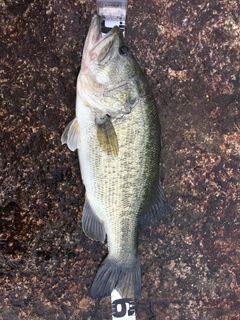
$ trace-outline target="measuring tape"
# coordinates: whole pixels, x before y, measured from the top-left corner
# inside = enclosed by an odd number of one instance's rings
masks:
[[[122,298],[118,291],[114,289],[111,294],[112,314],[112,319],[129,320],[136,320],[134,300],[130,298]]]
[[[105,34],[111,30],[115,25],[119,26],[120,30],[122,30],[124,35],[125,28],[125,24],[127,7],[127,0],[121,0],[123,1],[115,0],[96,0],[97,4],[97,9],[98,13],[102,18],[102,33]]]
[[[98,13],[102,18],[102,34],[108,33],[113,27],[117,25],[123,33],[123,36],[125,33],[125,24],[127,8],[127,0],[121,0],[123,1],[115,0],[96,0]],[[136,320],[134,300],[130,298],[122,298],[116,289],[114,289],[111,294],[112,315],[112,319],[125,320]]]

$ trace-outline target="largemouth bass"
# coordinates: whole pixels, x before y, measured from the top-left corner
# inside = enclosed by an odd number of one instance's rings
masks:
[[[145,76],[125,43],[120,29],[116,26],[105,36],[101,36],[101,16],[95,15],[92,19],[89,31],[86,39],[82,57],[81,68],[77,81],[76,118],[68,124],[62,136],[62,143],[66,143],[71,150],[78,150],[82,178],[86,189],[85,203],[83,208],[82,225],[84,232],[89,238],[100,241],[104,241],[107,235],[108,247],[108,254],[98,271],[91,289],[92,297],[101,297],[110,295],[113,289],[117,290],[122,297],[139,298],[141,291],[141,281],[140,260],[138,255],[136,242],[138,223],[140,215],[158,215],[169,209],[159,179],[159,165],[161,141],[160,123],[155,102]]]

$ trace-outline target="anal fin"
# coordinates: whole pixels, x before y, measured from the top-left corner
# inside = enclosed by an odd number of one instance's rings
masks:
[[[84,232],[90,239],[98,241],[104,241],[106,237],[106,233],[103,222],[102,223],[92,209],[87,199],[86,198],[83,210],[82,221],[82,227]]]
[[[96,118],[95,123],[97,127],[97,135],[98,141],[103,151],[107,152],[109,155],[116,156],[118,155],[118,141],[116,133],[110,117],[109,115],[106,115],[102,118]]]

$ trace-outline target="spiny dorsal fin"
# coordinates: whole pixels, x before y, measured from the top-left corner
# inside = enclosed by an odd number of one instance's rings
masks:
[[[79,148],[80,140],[80,127],[77,118],[74,118],[66,127],[61,137],[61,141],[63,145],[64,144],[66,143],[68,147],[71,151],[74,151]]]
[[[116,133],[110,117],[109,115],[106,115],[102,118],[96,118],[95,122],[97,127],[97,137],[102,150],[115,157],[118,155],[118,141]]]

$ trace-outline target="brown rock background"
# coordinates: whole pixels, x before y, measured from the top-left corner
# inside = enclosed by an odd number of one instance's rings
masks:
[[[240,320],[239,259],[239,205],[238,199],[240,141],[239,132],[240,6],[238,0],[181,0],[177,1],[129,0],[126,39],[147,75],[157,101],[163,129],[163,143],[161,175],[166,193],[174,212],[172,221],[163,221],[158,225],[148,224],[139,236],[139,249],[142,260],[142,297],[136,304],[137,319],[207,319]],[[1,101],[0,116],[0,169],[0,319],[97,319],[111,319],[110,298],[95,300],[90,297],[89,289],[99,265],[106,254],[106,246],[86,238],[81,229],[81,212],[84,199],[84,188],[81,181],[77,155],[61,145],[60,138],[65,125],[74,117],[76,77],[79,71],[84,41],[92,15],[95,11],[95,1],[1,0],[0,5],[0,35],[1,39],[0,96]]]

